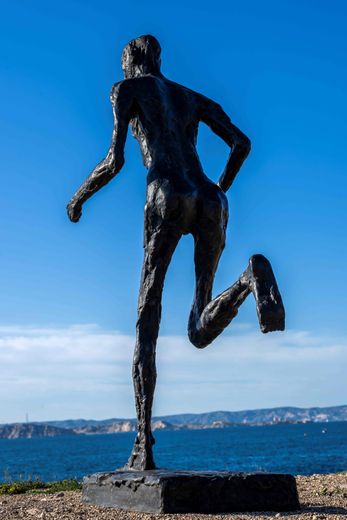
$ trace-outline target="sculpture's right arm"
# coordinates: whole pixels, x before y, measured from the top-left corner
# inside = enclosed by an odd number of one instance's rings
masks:
[[[67,207],[68,216],[72,222],[78,222],[82,213],[82,205],[95,193],[108,183],[121,169],[124,163],[124,150],[129,122],[133,114],[133,98],[132,91],[127,82],[121,82],[114,85],[110,96],[114,114],[114,126],[111,144],[108,152],[106,158],[97,165],[89,176],[72,197]]]
[[[249,153],[251,148],[251,141],[246,135],[233,124],[228,116],[224,111],[221,106],[205,96],[199,95],[200,113],[200,119],[210,127],[212,131],[225,141],[231,149],[227,163],[223,172],[220,177],[218,184],[225,193],[232,184],[238,172]]]

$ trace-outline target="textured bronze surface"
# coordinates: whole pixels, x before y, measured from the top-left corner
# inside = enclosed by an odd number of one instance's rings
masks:
[[[196,92],[167,79],[160,71],[160,45],[154,37],[147,35],[132,40],[124,49],[122,63],[125,79],[114,85],[111,94],[111,101],[114,113],[114,127],[111,145],[106,158],[100,162],[72,198],[67,209],[71,222],[77,222],[81,216],[83,203],[118,174],[124,163],[124,149],[129,122],[140,145],[144,163],[148,170],[144,233],[144,259],[138,305],[138,316],[133,367],[133,377],[138,425],[138,433],[127,467],[132,469],[147,470],[155,468],[152,447],[151,416],[156,377],[155,354],[161,314],[161,298],[165,276],[173,253],[182,235],[192,233],[195,244],[196,288],[188,325],[189,339],[196,348],[205,348],[219,335],[237,314],[239,307],[250,293],[254,294],[261,332],[284,330],[285,312],[270,262],[262,255],[252,256],[246,269],[236,282],[212,300],[213,281],[224,245],[228,215],[228,202],[225,193],[230,187],[250,150],[250,140],[232,123],[219,104]],[[207,124],[231,149],[227,163],[217,185],[204,174],[196,149],[198,126],[201,121]]]

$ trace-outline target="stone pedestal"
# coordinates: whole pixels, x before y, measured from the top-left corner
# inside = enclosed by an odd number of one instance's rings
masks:
[[[117,471],[110,473],[98,473],[84,478],[83,485],[83,502],[90,504],[132,511],[155,513],[220,513],[242,511],[292,511],[300,508],[296,486],[295,478],[287,474],[214,472],[156,470],[151,471]]]

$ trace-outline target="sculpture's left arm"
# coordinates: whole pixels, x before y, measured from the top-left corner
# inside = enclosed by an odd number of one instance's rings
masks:
[[[82,213],[82,205],[95,193],[108,183],[121,169],[124,163],[124,150],[129,122],[132,116],[133,108],[133,98],[131,88],[127,82],[123,81],[113,86],[111,94],[111,102],[113,107],[114,117],[114,126],[110,148],[105,159],[99,163],[71,199],[67,207],[68,215],[72,222],[78,222]]]
[[[218,184],[225,193],[232,184],[238,172],[249,153],[251,148],[251,142],[249,138],[235,126],[219,104],[203,96],[200,96],[200,119],[207,124],[215,134],[220,137],[230,146],[231,150],[227,163],[224,170],[219,179]]]

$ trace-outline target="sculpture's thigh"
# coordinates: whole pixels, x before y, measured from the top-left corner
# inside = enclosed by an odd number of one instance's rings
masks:
[[[147,310],[151,314],[154,308],[158,306],[158,312],[154,313],[160,319],[161,296],[166,273],[173,253],[181,236],[179,228],[176,224],[158,215],[157,208],[150,205],[146,204],[145,213],[144,246],[144,258],[139,299],[139,316],[146,314]]]
[[[218,264],[219,259],[225,246],[226,231],[228,220],[228,206],[226,198],[223,192],[221,199],[217,190],[216,192],[202,200],[199,206],[198,216],[194,235],[195,243],[195,266],[197,283],[199,279],[204,278],[206,282],[212,278],[211,282],[206,284],[208,287],[212,283]]]

